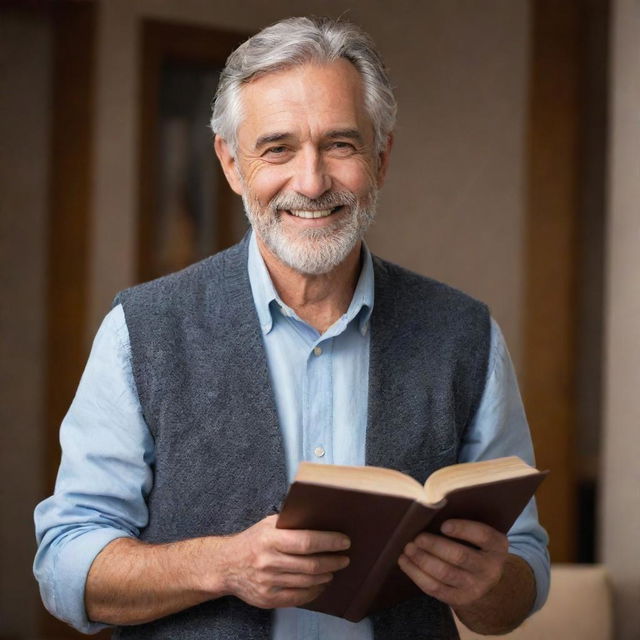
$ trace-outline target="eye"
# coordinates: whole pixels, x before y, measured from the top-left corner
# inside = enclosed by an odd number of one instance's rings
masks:
[[[346,141],[339,141],[334,141],[329,144],[328,147],[329,150],[340,155],[349,155],[355,152],[356,150],[355,146],[351,143]]]
[[[291,157],[291,150],[289,146],[285,145],[273,145],[265,148],[261,155],[263,161],[273,164],[279,164],[288,162]]]
[[[264,150],[262,154],[262,158],[266,161],[274,163],[278,163],[285,162],[290,158],[290,148],[285,145],[275,145],[269,147]]]

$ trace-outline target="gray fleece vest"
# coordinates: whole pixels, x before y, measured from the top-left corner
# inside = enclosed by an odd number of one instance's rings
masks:
[[[278,509],[288,488],[283,445],[262,339],[247,272],[248,241],[242,243],[178,273],[123,291],[115,300],[123,305],[130,337],[134,378],[144,416],[155,440],[156,454],[153,488],[148,500],[149,521],[140,538],[157,544],[199,536],[229,534],[240,531]],[[422,481],[436,469],[456,462],[462,435],[474,414],[484,388],[490,339],[490,319],[485,306],[446,286],[374,258],[375,300],[372,314],[366,463],[398,469]],[[234,597],[223,597],[148,624],[116,629],[114,638],[185,640],[266,640],[270,637],[271,613],[248,605]],[[432,598],[421,595],[372,616],[375,640],[458,639],[449,608]]]

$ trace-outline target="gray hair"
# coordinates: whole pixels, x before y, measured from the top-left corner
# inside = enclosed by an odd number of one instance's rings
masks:
[[[236,134],[242,115],[241,86],[265,74],[312,62],[329,63],[341,58],[349,60],[359,72],[363,82],[365,107],[371,119],[374,130],[374,142],[376,153],[382,152],[395,124],[397,104],[384,64],[370,36],[357,26],[347,21],[313,17],[297,17],[282,20],[264,29],[239,46],[229,57],[221,74],[213,106],[211,125],[213,132],[229,143],[234,154],[238,148]]]

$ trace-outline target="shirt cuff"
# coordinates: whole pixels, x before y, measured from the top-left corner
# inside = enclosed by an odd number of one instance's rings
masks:
[[[550,584],[549,563],[548,557],[544,558],[540,557],[539,553],[534,552],[525,545],[519,545],[516,543],[509,546],[509,553],[516,555],[523,559],[531,568],[533,572],[536,584],[536,598],[529,614],[529,616],[541,609],[547,599]]]
[[[116,539],[129,536],[124,531],[108,528],[98,528],[76,534],[71,532],[72,539],[67,539],[61,546],[57,554],[53,569],[54,575],[47,590],[46,584],[40,587],[45,605],[51,613],[83,633],[95,633],[111,625],[89,621],[87,614],[84,599],[86,580],[93,561],[106,545]]]

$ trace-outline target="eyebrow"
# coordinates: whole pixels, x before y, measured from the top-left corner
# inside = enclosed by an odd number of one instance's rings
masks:
[[[363,144],[363,138],[361,133],[356,129],[339,129],[337,130],[333,130],[328,132],[325,136],[330,139],[344,138],[353,140],[359,143],[359,144]]]
[[[254,149],[257,150],[266,145],[271,144],[275,142],[280,142],[288,138],[292,137],[292,134],[287,132],[276,132],[274,133],[266,134],[258,138],[254,146]]]

